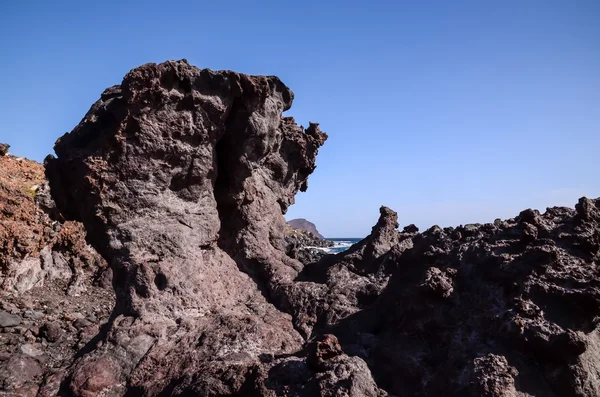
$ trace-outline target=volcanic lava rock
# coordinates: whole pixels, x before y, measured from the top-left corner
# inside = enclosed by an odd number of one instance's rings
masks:
[[[367,308],[337,322],[332,331],[339,339],[344,351],[354,351],[368,363],[379,386],[396,395],[547,396],[600,396],[600,384],[597,379],[600,368],[598,345],[600,316],[600,279],[599,275],[600,201],[581,198],[575,210],[561,207],[548,208],[544,214],[527,209],[514,219],[488,224],[442,229],[434,226],[422,234],[412,234],[411,247],[394,256],[391,276],[385,288]]]
[[[8,151],[10,147],[10,145],[6,144],[0,143],[0,156],[4,156],[8,154]]]
[[[89,239],[110,263],[114,273],[117,301],[102,349],[92,349],[75,362],[71,373],[63,381],[63,386],[76,396],[134,393],[138,395],[225,395],[263,391],[270,367],[282,368],[284,357],[301,351],[304,341],[292,325],[291,316],[277,309],[286,295],[278,293],[285,285],[291,284],[303,265],[284,254],[284,213],[298,190],[306,190],[308,176],[315,168],[315,154],[326,138],[315,123],[304,129],[281,113],[290,108],[294,94],[276,77],[248,76],[226,71],[201,70],[181,61],[143,65],[126,75],[121,85],[106,90],[78,126],[56,142],[57,159],[49,159],[47,168],[54,198],[61,212],[86,224]],[[371,377],[363,362],[348,368],[339,382],[359,370]],[[347,357],[337,365],[357,362]],[[317,376],[306,367],[308,378]],[[380,393],[371,380],[375,395]]]
[[[4,311],[0,311],[0,327],[4,328],[18,326],[21,322],[21,317]]]
[[[2,310],[22,318],[22,323],[11,328],[9,346],[25,346],[32,357],[16,352],[0,355],[0,385],[10,392],[26,389],[26,395],[113,396],[314,396],[505,396],[595,397],[600,395],[600,200],[581,199],[574,209],[557,207],[541,212],[527,209],[513,219],[448,228],[433,226],[421,234],[413,224],[398,231],[397,213],[383,206],[370,235],[344,252],[305,265],[286,254],[284,214],[298,190],[305,190],[325,135],[314,122],[305,129],[281,113],[290,108],[294,94],[275,77],[248,76],[229,71],[200,70],[183,61],[144,65],[129,72],[120,85],[107,89],[76,128],[58,140],[55,149],[58,157],[46,161],[53,200],[41,199],[37,208],[47,208],[62,225],[83,223],[88,240],[112,267],[116,303],[110,317],[100,321],[87,305],[60,310],[40,299],[2,302]],[[23,232],[4,252],[5,258],[30,252],[45,258],[46,240]],[[38,322],[59,323],[51,331],[18,312],[43,312]],[[22,219],[13,202],[10,219]],[[14,273],[6,284],[18,293]],[[71,356],[59,347],[72,340]],[[97,305],[112,302],[98,294]],[[35,338],[56,341],[46,346]],[[44,359],[61,355],[46,366]]]
[[[343,355],[341,347],[337,339],[334,335],[327,334],[310,345],[311,351],[308,360],[309,363],[318,370],[323,370],[327,368],[329,362]]]
[[[40,336],[44,338],[50,342],[55,342],[59,340],[61,336],[62,332],[61,326],[55,322],[46,322],[40,329]]]

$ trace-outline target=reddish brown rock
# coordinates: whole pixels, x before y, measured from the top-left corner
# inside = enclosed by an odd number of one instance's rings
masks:
[[[331,362],[337,357],[342,356],[343,352],[341,347],[336,337],[330,334],[325,334],[321,338],[310,345],[310,351],[308,359],[308,363],[319,371],[325,370],[329,367]]]
[[[101,317],[108,318],[114,299],[112,291],[97,286],[96,279],[105,273],[106,263],[101,257],[86,241],[86,232],[81,224],[73,221],[65,222],[55,207],[45,180],[43,165],[26,159],[8,155],[0,157],[0,359],[0,394],[27,396],[35,396],[45,377],[44,372],[68,366],[72,361],[76,345],[76,330],[71,330],[61,317],[63,311],[72,309],[94,311]],[[94,334],[81,341],[85,345]]]
[[[120,365],[117,361],[105,356],[97,359],[86,361],[82,366],[81,364],[73,374],[70,384],[73,395],[77,397],[92,397],[100,395],[114,395],[123,393],[123,387],[119,385]]]
[[[27,396],[34,396],[37,392],[39,383],[41,383],[41,378],[43,371],[41,366],[36,359],[20,354],[16,354],[11,356],[8,360],[0,363],[0,392],[12,393],[12,395]]]
[[[519,395],[515,387],[515,377],[520,373],[513,367],[509,366],[505,357],[489,354],[484,357],[479,357],[474,360],[472,369],[470,367],[471,377],[468,381],[470,386],[469,394],[485,397],[515,397]]]
[[[63,331],[58,323],[54,322],[48,322],[43,325],[40,329],[40,335],[44,338],[49,342],[54,342],[58,341],[63,333]]]
[[[38,200],[44,200],[48,206],[54,205],[46,196],[46,185],[43,165],[26,159],[8,156],[0,157],[0,293],[23,293],[35,287],[43,287],[45,282],[59,279],[69,280],[71,293],[80,294],[85,285],[84,274],[96,277],[106,266],[106,262],[85,242],[86,232],[80,223],[70,221],[64,222],[51,218],[48,212],[38,205]]]

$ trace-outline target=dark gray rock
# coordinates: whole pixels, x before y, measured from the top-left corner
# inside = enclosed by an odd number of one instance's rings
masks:
[[[39,311],[28,310],[24,312],[23,317],[34,320],[40,320],[44,318],[45,316],[45,314],[44,313]]]
[[[4,311],[0,311],[0,327],[4,328],[17,326],[21,324],[22,318],[18,315],[11,314],[9,313]]]
[[[421,234],[410,234],[411,246],[399,252],[395,246],[386,256],[393,264],[384,268],[391,276],[383,290],[370,305],[334,324],[331,332],[336,335],[345,351],[352,349],[367,362],[379,386],[396,395],[535,396],[597,396],[600,390],[596,375],[600,369],[597,349],[600,312],[599,244],[600,240],[600,201],[582,198],[576,208],[549,208],[543,215],[536,211],[524,211],[514,220],[454,229],[434,227]],[[370,265],[371,271],[381,271],[381,266]],[[407,236],[401,232],[400,241]]]

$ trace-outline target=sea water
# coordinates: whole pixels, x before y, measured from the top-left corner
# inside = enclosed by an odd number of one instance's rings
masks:
[[[334,247],[325,248],[324,250],[331,254],[336,254],[344,251],[351,247],[354,244],[363,239],[360,238],[327,238],[325,239],[334,242]]]

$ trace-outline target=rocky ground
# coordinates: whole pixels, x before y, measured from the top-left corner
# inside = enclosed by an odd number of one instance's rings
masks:
[[[0,157],[0,389],[0,395],[35,395],[46,374],[61,370],[86,343],[98,334],[100,327],[107,322],[114,303],[114,295],[110,283],[110,273],[105,262],[85,241],[85,232],[81,224],[51,218],[57,215],[45,181],[43,165],[25,159],[5,155]]]
[[[320,234],[317,229],[315,224],[303,218],[298,218],[287,221],[287,225],[294,229],[298,229],[303,230],[309,232],[318,239],[324,239],[324,236]]]
[[[292,227],[288,224],[286,224],[284,235],[285,235],[285,251],[287,255],[294,259],[296,259],[305,265],[319,261],[323,257],[328,254],[323,248],[329,248],[334,246],[334,242],[323,239],[306,230]]]
[[[575,208],[550,208],[544,213],[526,209],[513,219],[449,228],[432,227],[421,234],[413,224],[400,230],[396,213],[384,206],[369,236],[343,253],[303,262],[289,256],[284,215],[298,190],[306,190],[308,176],[314,171],[317,152],[327,137],[313,122],[305,129],[281,114],[292,106],[293,93],[277,78],[198,69],[182,61],[143,65],[127,74],[121,84],[106,90],[77,127],[56,142],[56,158],[49,159],[46,168],[53,200],[46,194],[40,165],[5,156],[21,170],[22,179],[15,179],[16,171],[0,175],[2,212],[2,333],[0,385],[8,396],[390,396],[595,397],[600,395],[600,250],[600,200],[581,199]],[[112,271],[114,295],[106,286],[106,262]]]

